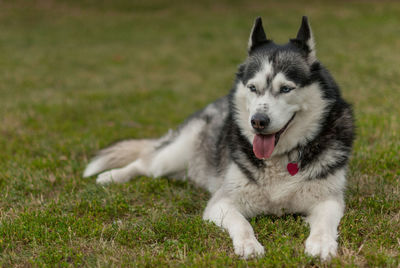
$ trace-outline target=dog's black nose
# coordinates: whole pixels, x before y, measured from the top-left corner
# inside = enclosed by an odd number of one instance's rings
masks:
[[[259,113],[258,113],[254,115],[253,115],[251,119],[251,124],[254,129],[259,131],[264,129],[265,128],[269,125],[270,121],[269,117],[263,114]]]

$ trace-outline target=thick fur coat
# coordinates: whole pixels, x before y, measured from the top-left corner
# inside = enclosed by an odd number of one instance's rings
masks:
[[[305,243],[305,253],[327,259],[337,253],[337,228],[344,211],[344,199],[343,194],[346,184],[346,168],[351,151],[354,137],[353,117],[351,107],[342,99],[339,88],[330,74],[317,59],[313,37],[307,18],[303,17],[297,36],[284,45],[278,45],[266,37],[260,17],[255,20],[248,44],[248,58],[239,67],[233,87],[228,95],[219,99],[191,116],[176,131],[171,131],[162,138],[124,141],[103,150],[90,162],[84,173],[85,178],[102,172],[96,179],[99,184],[126,182],[137,175],[159,177],[186,178],[213,194],[204,212],[203,219],[211,221],[227,230],[232,239],[235,253],[244,258],[264,255],[264,248],[258,241],[247,219],[262,214],[300,213],[305,215],[311,229],[310,234]]]

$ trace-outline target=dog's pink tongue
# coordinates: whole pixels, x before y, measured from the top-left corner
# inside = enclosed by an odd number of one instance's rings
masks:
[[[258,159],[265,159],[270,157],[274,149],[275,143],[275,136],[276,135],[273,134],[269,135],[255,135],[253,142],[253,151],[255,155]]]

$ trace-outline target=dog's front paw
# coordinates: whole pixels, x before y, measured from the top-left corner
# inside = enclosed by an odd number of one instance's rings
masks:
[[[337,243],[335,239],[328,235],[314,235],[307,238],[305,245],[305,252],[310,255],[315,257],[319,257],[323,260],[329,260],[331,256],[332,257],[336,256],[337,247]]]
[[[235,254],[238,255],[243,258],[246,259],[254,257],[260,257],[264,255],[264,247],[254,238],[248,238],[246,239],[238,239],[234,241],[234,244]]]

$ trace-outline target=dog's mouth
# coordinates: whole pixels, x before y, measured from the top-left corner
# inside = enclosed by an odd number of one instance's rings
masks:
[[[265,159],[269,158],[272,154],[276,145],[278,142],[282,134],[295,117],[296,113],[295,112],[289,121],[288,121],[282,129],[275,133],[269,134],[256,134],[253,140],[253,151],[255,155],[258,159]]]

